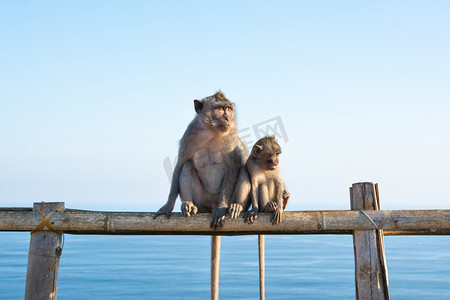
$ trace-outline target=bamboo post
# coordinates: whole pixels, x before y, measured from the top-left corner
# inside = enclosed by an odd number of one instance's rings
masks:
[[[366,300],[367,299],[389,299],[387,270],[385,259],[383,234],[381,230],[375,230],[378,225],[366,214],[367,222],[372,223],[374,230],[354,230],[353,235],[355,262],[355,277],[356,299]],[[352,210],[361,210],[361,214],[365,215],[365,210],[379,210],[378,187],[372,183],[368,182],[364,183],[354,183],[350,189],[351,207]]]
[[[259,280],[260,296],[260,300],[264,300],[265,298],[265,236],[263,235],[258,235],[258,239],[259,257]]]
[[[214,300],[218,300],[219,294],[219,273],[220,255],[221,237],[217,235],[212,235],[211,238],[211,299]]]
[[[62,249],[62,234],[47,229],[51,227],[51,218],[49,218],[50,225],[31,233],[27,269],[25,295],[25,300],[55,300],[57,293],[57,286],[59,266],[59,259]],[[60,211],[64,209],[64,203],[43,203],[34,203],[33,210],[43,220],[54,211]],[[44,220],[40,225],[46,224]]]

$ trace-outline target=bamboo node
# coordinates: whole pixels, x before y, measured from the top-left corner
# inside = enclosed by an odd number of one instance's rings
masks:
[[[380,223],[379,227],[382,229],[386,222],[390,219],[392,211],[389,211],[385,219]]]

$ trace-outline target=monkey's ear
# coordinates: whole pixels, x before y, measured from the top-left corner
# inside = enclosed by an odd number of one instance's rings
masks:
[[[255,144],[253,147],[251,152],[251,156],[257,158],[261,151],[262,151],[263,147],[261,145]]]
[[[203,102],[198,100],[194,100],[195,111],[199,114],[200,114],[203,108]]]

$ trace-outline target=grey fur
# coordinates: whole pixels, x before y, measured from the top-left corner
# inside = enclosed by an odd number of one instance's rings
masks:
[[[181,211],[186,217],[199,212],[213,212],[212,227],[222,226],[226,212],[230,204],[237,180],[240,168],[244,165],[247,154],[246,148],[238,136],[234,109],[234,105],[220,91],[213,95],[193,102],[197,115],[188,126],[180,142],[178,160],[173,174],[170,192],[166,204],[158,210],[154,217],[161,215],[170,216],[179,193],[182,201]]]
[[[278,156],[281,152],[281,149],[274,137],[264,137],[255,143],[250,156],[246,162],[246,166],[241,168],[236,189],[236,195],[234,203],[230,207],[231,218],[237,218],[241,212],[245,212],[244,217],[245,222],[252,223],[257,219],[258,212],[273,212],[271,221],[274,225],[282,222],[282,212],[285,208],[290,196],[283,181],[278,167],[279,161]]]

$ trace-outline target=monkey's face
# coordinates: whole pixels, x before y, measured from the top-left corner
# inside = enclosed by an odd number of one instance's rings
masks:
[[[197,100],[194,101],[195,105],[196,112],[201,116],[203,124],[208,128],[223,133],[228,133],[231,129],[236,127],[235,115],[234,110],[234,104],[231,102],[220,93],[216,93],[215,95],[202,99],[201,101]]]
[[[279,161],[279,156],[280,152],[276,152],[271,150],[265,151],[263,150],[261,153],[259,160],[262,166],[264,166],[264,169],[267,170],[274,170],[278,167]]]
[[[281,148],[280,147],[273,137],[266,137],[259,140],[254,146],[252,150],[252,155],[257,161],[259,166],[265,170],[270,170],[268,171],[274,170],[278,167],[279,161],[279,156],[281,152]]]
[[[231,127],[235,125],[234,106],[230,103],[220,103],[216,105],[214,105],[214,106],[211,113],[212,117],[212,122],[213,128],[214,128],[220,131],[228,131]]]

